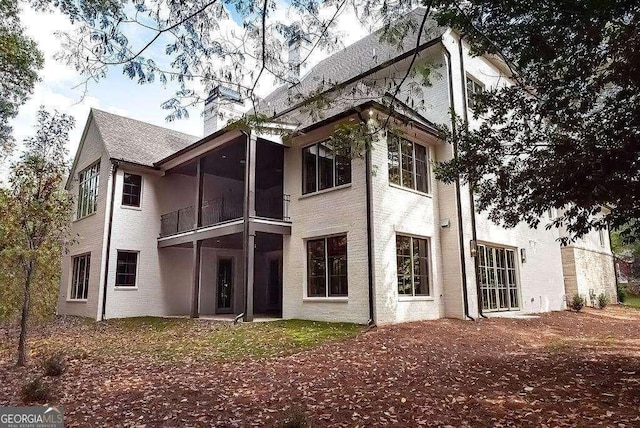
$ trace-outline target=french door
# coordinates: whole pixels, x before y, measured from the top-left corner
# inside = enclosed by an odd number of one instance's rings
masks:
[[[520,308],[520,303],[516,264],[515,250],[507,248],[478,244],[479,270],[479,276],[483,311],[495,311],[516,310]]]

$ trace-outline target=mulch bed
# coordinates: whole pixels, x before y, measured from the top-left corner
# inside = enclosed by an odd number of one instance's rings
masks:
[[[65,424],[71,426],[275,426],[293,410],[305,414],[313,426],[410,426],[433,425],[467,426],[640,426],[640,311],[619,307],[611,307],[604,310],[588,309],[581,313],[562,312],[547,314],[535,319],[489,319],[472,322],[449,320],[410,323],[376,328],[337,343],[330,343],[295,354],[264,359],[216,362],[188,361],[175,362],[111,357],[93,361],[91,357],[70,360],[68,371],[60,377],[47,379],[56,389],[57,402],[65,406]],[[36,368],[18,369],[13,366],[13,356],[3,355],[0,361],[0,405],[20,405],[19,390],[23,381]],[[1,340],[16,340],[15,331],[0,331]]]

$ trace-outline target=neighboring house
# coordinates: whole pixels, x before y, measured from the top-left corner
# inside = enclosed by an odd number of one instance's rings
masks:
[[[260,103],[260,111],[273,117],[273,126],[297,131],[291,140],[235,127],[220,128],[226,105],[234,106],[234,91],[215,90],[205,104],[205,135],[200,139],[97,110],[91,110],[67,187],[79,200],[73,227],[79,241],[64,258],[58,312],[100,319],[133,316],[242,314],[248,322],[257,314],[318,320],[380,324],[447,317],[464,319],[500,311],[539,312],[564,309],[566,295],[558,230],[520,226],[508,230],[494,224],[483,214],[474,214],[468,187],[441,183],[433,178],[431,162],[453,158],[453,148],[441,140],[435,125],[450,124],[450,108],[464,115],[476,91],[507,82],[505,65],[492,57],[471,57],[456,32],[430,23],[420,39],[417,64],[430,64],[433,69],[431,86],[409,77],[402,86],[390,122],[392,131],[379,132],[368,155],[353,160],[334,154],[329,138],[338,124],[387,120],[386,91],[405,76],[418,35],[406,37],[403,50],[380,42],[375,33],[328,58],[306,73],[297,85],[278,88]],[[321,84],[334,102],[318,116],[296,100],[318,90]],[[421,19],[421,11],[415,11],[411,19]]]

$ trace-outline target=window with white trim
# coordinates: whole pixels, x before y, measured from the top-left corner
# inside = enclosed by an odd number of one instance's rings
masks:
[[[306,147],[302,149],[303,159],[302,184],[302,194],[307,194],[351,183],[351,161],[349,157],[338,154],[330,141],[324,141]]]
[[[428,160],[428,152],[427,147],[412,142],[408,140],[393,134],[389,134],[388,139],[388,167],[390,183],[415,190],[428,194],[430,190]]]
[[[469,109],[473,110],[477,103],[477,95],[484,91],[485,86],[481,83],[468,75],[466,76],[467,96],[467,104]]]
[[[72,258],[72,262],[70,300],[87,300],[88,292],[90,269],[90,254],[83,254]]]
[[[137,268],[138,252],[132,251],[118,251],[117,256],[116,279],[115,286],[120,287],[136,287],[136,282]]]
[[[125,206],[136,207],[140,207],[141,196],[142,182],[142,177],[139,175],[127,173],[125,172],[123,176],[123,182],[122,205]]]
[[[347,235],[342,235],[323,238],[307,240],[307,297],[346,297],[348,293],[347,268]]]
[[[100,163],[97,162],[83,170],[78,174],[79,186],[77,206],[77,218],[80,219],[97,211],[97,202],[99,181]]]
[[[599,243],[601,247],[605,247],[605,229],[600,229],[598,230],[599,234]]]
[[[429,263],[429,240],[421,238],[400,235],[396,235],[397,263],[397,284],[399,296],[431,296],[430,286]]]

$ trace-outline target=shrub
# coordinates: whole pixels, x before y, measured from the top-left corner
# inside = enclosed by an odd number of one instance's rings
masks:
[[[621,284],[618,284],[617,289],[617,298],[619,303],[624,303],[625,299],[626,299],[627,291],[625,285]]]
[[[38,375],[38,377],[31,379],[24,383],[21,389],[21,397],[25,403],[36,402],[43,402],[47,401],[50,396],[50,389],[48,385],[44,382],[42,377]]]
[[[585,306],[585,299],[581,296],[579,294],[575,294],[572,299],[571,303],[570,304],[570,308],[575,311],[578,312]]]
[[[59,376],[66,371],[66,360],[64,354],[58,353],[51,356],[45,360],[44,365],[45,376]]]
[[[609,303],[609,297],[604,293],[600,293],[597,298],[598,306],[600,309],[604,309]]]
[[[277,425],[278,428],[311,428],[312,425],[303,409],[297,407],[293,407],[286,413],[284,419],[279,423]]]

